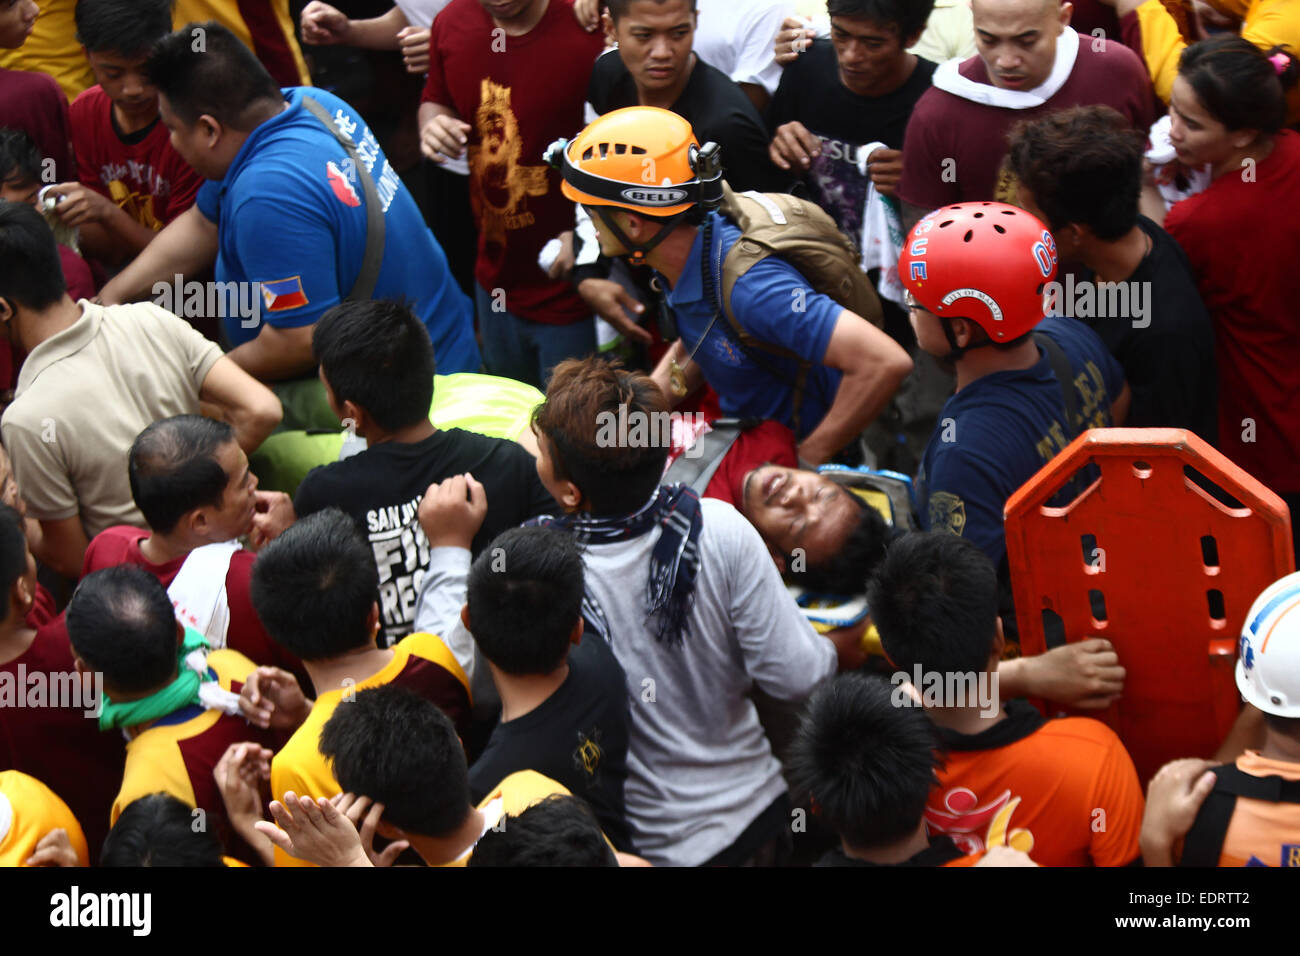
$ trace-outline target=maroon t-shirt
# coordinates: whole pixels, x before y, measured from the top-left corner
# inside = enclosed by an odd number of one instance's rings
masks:
[[[703,496],[724,501],[741,510],[743,502],[743,480],[749,472],[765,464],[772,464],[792,468],[798,468],[797,447],[793,431],[780,422],[768,420],[755,427],[742,432],[728,450],[705,489]],[[670,464],[682,455],[682,450],[675,447],[669,458]]]
[[[300,678],[305,688],[310,688],[305,672],[299,660],[275,642],[265,630],[253,607],[250,594],[251,570],[256,557],[253,553],[241,549],[233,554],[226,577],[226,589],[230,615],[227,636],[227,646],[243,654],[256,664],[276,666],[290,671]],[[81,577],[102,569],[129,563],[142,568],[155,576],[167,588],[179,572],[185,559],[178,558],[164,564],[153,564],[140,552],[140,543],[150,536],[148,531],[129,526],[114,526],[103,531],[90,542],[84,558]]]
[[[1078,105],[1108,105],[1124,115],[1136,129],[1147,131],[1157,112],[1150,77],[1140,57],[1118,42],[1108,42],[1096,49],[1087,36],[1080,36],[1078,55],[1070,76],[1056,94],[1041,106],[1028,109],[1012,109],[976,103],[932,86],[914,107],[905,135],[902,178],[897,191],[902,200],[927,211],[960,201],[995,200],[1015,204],[1017,187],[1014,177],[1002,168],[1010,129],[1020,121],[1033,120],[1054,111]],[[974,82],[989,84],[988,72],[982,59],[976,55],[958,65],[960,75]]]
[[[604,44],[599,32],[587,33],[576,23],[571,0],[550,0],[542,19],[525,36],[505,36],[477,0],[454,0],[436,17],[431,29],[429,70],[422,100],[453,108],[470,127],[467,147],[471,200],[479,228],[479,246],[474,278],[487,290],[504,289],[507,311],[537,322],[561,325],[587,318],[590,312],[569,282],[550,280],[537,264],[538,253],[549,240],[574,227],[574,204],[560,193],[560,175],[543,162],[543,152],[556,138],[573,138],[583,127],[583,110],[591,69]]]
[[[203,179],[171,146],[169,132],[160,119],[140,133],[124,135],[117,130],[112,115],[112,102],[97,84],[80,94],[70,108],[79,181],[111,199],[139,223],[151,229],[160,229],[192,205]]]
[[[1163,225],[1187,254],[1202,299],[1214,322],[1216,360],[1219,377],[1219,447],[1231,460],[1279,494],[1300,494],[1300,298],[1300,133],[1284,130],[1277,135],[1273,151],[1258,164],[1251,180],[1235,170],[1218,177],[1205,191],[1176,203],[1170,210]]]
[[[0,695],[0,768],[18,770],[39,779],[67,803],[86,835],[92,865],[96,864],[109,827],[110,812],[122,782],[126,742],[120,732],[100,732],[97,717],[85,715],[89,707],[57,707],[53,703],[76,703],[69,699],[55,699],[50,688],[70,690],[69,676],[75,672],[72,651],[62,615],[52,622],[38,629],[32,645],[17,659],[0,665],[0,694],[6,684],[29,705],[38,702],[34,692],[39,683],[45,687],[46,706],[15,706]],[[81,703],[95,703],[83,698]]]
[[[47,178],[45,182],[64,182],[77,180],[76,171],[73,166],[68,102],[57,82],[45,73],[14,70],[0,68],[0,128],[18,129],[27,132],[32,138],[43,157],[54,160],[53,178]]]

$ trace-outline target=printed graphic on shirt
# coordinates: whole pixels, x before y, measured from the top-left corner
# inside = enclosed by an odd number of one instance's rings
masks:
[[[160,230],[165,223],[155,214],[155,199],[164,200],[171,194],[171,183],[159,174],[151,164],[142,164],[134,160],[129,160],[123,163],[106,163],[100,169],[100,180],[112,201],[134,220],[152,230]]]
[[[826,211],[840,228],[852,241],[855,248],[860,248],[862,240],[862,221],[867,192],[867,179],[858,165],[858,152],[864,144],[852,144],[817,134],[821,142],[821,153],[810,163],[809,180],[813,200]]]
[[[547,168],[544,164],[528,165],[521,162],[523,141],[517,119],[511,107],[511,89],[484,78],[481,82],[480,102],[474,117],[480,145],[468,148],[468,163],[471,170],[471,198],[475,216],[485,237],[485,245],[489,260],[500,260],[504,255],[507,232],[532,226],[536,217],[527,207],[528,196],[542,196],[548,192]]]
[[[598,770],[603,752],[600,744],[602,733],[598,727],[594,727],[589,731],[578,731],[577,736],[579,741],[578,746],[573,753],[573,760],[575,768],[583,772],[589,780],[595,777]]]
[[[285,279],[275,280],[261,283],[261,290],[267,312],[283,311],[310,304],[303,288],[300,276],[293,276]]]
[[[931,530],[946,530],[957,536],[962,536],[966,523],[965,503],[958,495],[943,491],[931,493],[929,501],[929,526]]]
[[[340,108],[335,110],[333,121],[339,131],[353,141],[356,154],[373,180],[382,211],[387,212],[401,184],[400,178],[386,158],[379,176],[375,176],[375,166],[380,153],[378,141],[368,126],[364,128],[364,133],[358,143],[355,137],[360,124]],[[361,205],[359,194],[359,176],[352,161],[348,159],[338,163],[330,162],[327,167],[327,174],[334,193],[345,204],[354,207]]]
[[[348,207],[356,207],[360,205],[360,199],[355,189],[348,178],[333,160],[327,162],[327,177],[335,196]]]
[[[1021,797],[1012,795],[1010,790],[1005,790],[995,799],[982,805],[974,792],[968,788],[957,786],[943,793],[941,807],[927,806],[924,815],[928,832],[947,834],[964,854],[976,853],[996,846],[1005,846],[1028,853],[1032,850],[1035,842],[1033,834],[1027,829],[1011,827],[1012,818],[1021,801]]]
[[[430,546],[417,518],[420,495],[404,503],[370,510],[365,514],[366,530],[379,570],[379,598],[381,618],[386,645],[391,645],[411,632],[418,595],[430,558]]]

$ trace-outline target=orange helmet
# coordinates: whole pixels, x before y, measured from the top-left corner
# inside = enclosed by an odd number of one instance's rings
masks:
[[[982,327],[994,345],[1011,342],[1030,332],[1045,317],[1046,287],[1056,275],[1058,255],[1055,242],[1047,227],[1029,212],[999,202],[965,202],[936,209],[913,227],[904,243],[898,266],[901,281],[920,306],[941,318],[964,317]],[[946,321],[943,328],[953,343]]]
[[[715,206],[721,198],[721,168],[700,161],[703,153],[689,123],[679,115],[664,109],[637,106],[616,110],[599,117],[570,142],[558,141],[547,150],[547,160],[561,170],[563,195],[578,203],[591,206],[615,207],[658,218],[678,216],[700,205]],[[706,155],[710,159],[716,156],[716,147]]]

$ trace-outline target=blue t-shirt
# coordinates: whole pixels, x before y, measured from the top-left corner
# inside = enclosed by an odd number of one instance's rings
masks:
[[[679,279],[666,300],[675,313],[682,342],[716,393],[725,416],[774,419],[794,429],[792,384],[797,378],[799,362],[756,349],[760,361],[743,351],[723,314],[711,325],[718,301],[705,301],[700,260],[705,229],[700,228]],[[842,376],[840,371],[821,364],[842,306],[826,296],[813,291],[809,282],[788,263],[771,256],[755,264],[735,285],[730,303],[739,324],[756,339],[785,348],[811,362],[799,419],[798,438],[802,439],[818,425],[833,401]],[[713,212],[713,247],[709,260],[715,272],[715,299],[721,295],[719,263],[741,235],[739,227]]]
[[[1121,367],[1091,328],[1074,319],[1051,316],[1036,327],[1060,345],[1074,371],[1080,418],[1072,435],[1064,429],[1065,411],[1061,388],[1041,345],[1038,363],[1029,369],[998,372],[979,378],[948,399],[922,459],[915,485],[918,515],[924,530],[946,530],[970,539],[998,566],[1005,552],[1003,510],[1007,499],[1084,429],[1112,426],[1111,406],[1123,389],[1124,379]],[[1079,489],[1072,487],[1062,492],[1062,498]]]
[[[345,150],[316,117],[301,105],[304,94],[317,99],[357,145],[358,156],[367,166],[385,211],[384,257],[373,298],[405,299],[429,329],[439,373],[478,372],[481,360],[473,334],[473,305],[452,279],[443,250],[430,233],[411,195],[387,160],[372,132],[352,107],[337,97],[316,88],[285,88],[290,107],[254,129],[240,149],[223,180],[206,182],[195,199],[201,214],[218,224],[219,246],[215,277],[222,282],[259,282],[261,287],[260,322],[236,316],[223,317],[232,348],[255,338],[263,321],[279,329],[311,325],[349,293],[360,271],[368,238],[364,187]]]

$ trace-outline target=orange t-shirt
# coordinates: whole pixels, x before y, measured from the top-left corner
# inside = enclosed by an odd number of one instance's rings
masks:
[[[1226,833],[1218,865],[1223,868],[1256,865],[1300,867],[1300,804],[1268,801],[1239,797]],[[1261,757],[1257,752],[1247,750],[1235,763],[1240,771],[1258,777],[1277,776],[1289,781],[1300,781],[1300,764]]]
[[[942,734],[948,749],[945,766],[939,773],[940,785],[931,794],[924,814],[928,830],[947,834],[964,854],[972,854],[1002,844],[1026,852],[1041,866],[1124,866],[1136,859],[1144,801],[1134,764],[1116,734],[1100,722],[1087,718],[1045,719],[1028,703],[1014,700],[1006,706],[1007,718],[977,735]]]

